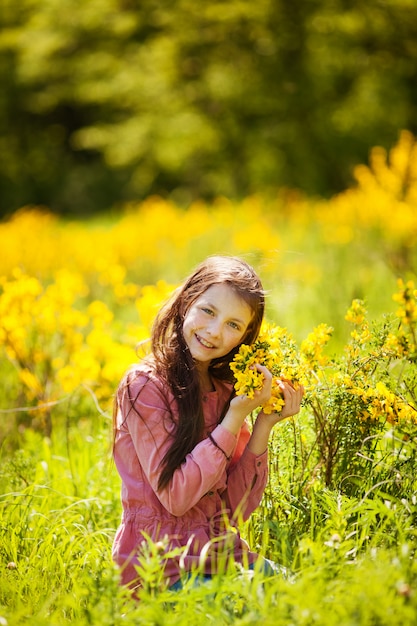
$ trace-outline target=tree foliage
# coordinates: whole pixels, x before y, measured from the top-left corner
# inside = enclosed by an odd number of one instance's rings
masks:
[[[1,213],[7,213],[26,203],[42,203],[62,213],[91,213],[125,200],[143,198],[151,194],[173,194],[175,200],[185,204],[195,197],[240,196],[260,190],[273,191],[280,187],[298,188],[308,193],[329,195],[348,186],[353,165],[366,159],[371,145],[392,146],[403,127],[416,133],[417,79],[417,0],[372,0],[368,2],[334,0],[324,3],[317,0],[231,0],[196,3],[186,0],[91,0],[81,3],[71,0],[2,0],[0,19],[0,169]]]

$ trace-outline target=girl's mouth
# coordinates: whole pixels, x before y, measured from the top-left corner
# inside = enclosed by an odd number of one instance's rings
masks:
[[[205,347],[206,348],[211,349],[215,348],[215,346],[197,334],[195,334],[195,336],[199,343]]]

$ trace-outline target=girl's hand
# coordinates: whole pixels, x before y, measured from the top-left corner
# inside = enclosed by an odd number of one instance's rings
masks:
[[[295,415],[300,411],[301,402],[304,394],[304,387],[300,384],[296,389],[291,381],[286,379],[283,380],[279,379],[278,383],[282,391],[285,403],[282,409],[279,413],[273,413],[269,415],[265,415],[261,410],[258,417],[262,416],[263,421],[267,419],[273,425],[288,417]]]
[[[272,382],[273,378],[271,373],[266,367],[256,363],[254,366],[259,372],[263,374],[264,379],[262,388],[254,391],[254,397],[250,398],[246,395],[235,396],[232,400],[228,411],[222,423],[225,428],[236,434],[241,427],[247,415],[260,406],[266,403],[271,396],[272,390]]]
[[[261,389],[255,390],[253,398],[250,398],[246,395],[235,396],[231,402],[231,406],[233,405],[241,408],[245,407],[246,409],[245,417],[258,407],[266,403],[270,399],[272,392],[272,384],[273,378],[271,373],[265,366],[255,363],[251,369],[255,369],[263,375],[263,384]]]

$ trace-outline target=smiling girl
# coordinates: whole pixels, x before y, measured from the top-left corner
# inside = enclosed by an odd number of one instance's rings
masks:
[[[167,552],[163,563],[165,580],[173,590],[181,585],[181,580],[196,569],[207,578],[219,572],[232,560],[250,568],[262,557],[252,551],[238,533],[237,523],[246,520],[259,504],[267,481],[267,443],[273,426],[281,420],[299,412],[303,388],[295,390],[290,383],[281,382],[285,405],[280,413],[266,415],[260,410],[251,433],[245,421],[248,415],[271,397],[272,375],[264,366],[255,365],[264,377],[263,387],[251,398],[234,394],[230,363],[242,343],[250,344],[256,341],[264,315],[264,292],[260,279],[247,263],[234,257],[214,256],[201,263],[158,314],[152,330],[151,356],[129,370],[122,381],[116,395],[114,417],[114,459],[122,480],[123,516],[113,544],[113,557],[121,568],[122,582],[133,588],[141,584],[140,573],[147,541],[161,542]]]

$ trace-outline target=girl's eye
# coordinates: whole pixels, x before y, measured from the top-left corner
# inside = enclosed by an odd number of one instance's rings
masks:
[[[211,309],[204,307],[203,306],[202,311],[210,315],[213,315],[213,311]]]
[[[238,324],[234,322],[229,322],[229,324],[232,328],[236,330],[240,330],[240,328]]]

